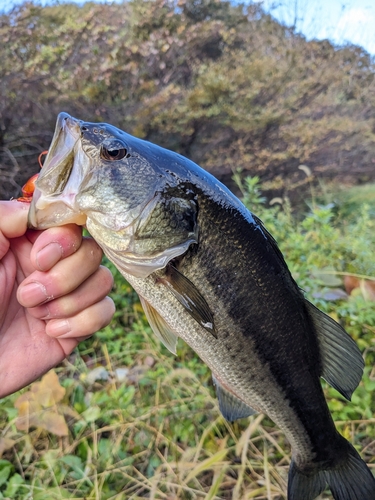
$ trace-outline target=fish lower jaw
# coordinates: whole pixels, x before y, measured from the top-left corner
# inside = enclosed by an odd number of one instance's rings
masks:
[[[32,201],[28,216],[28,227],[31,229],[35,229],[40,230],[68,224],[75,224],[81,226],[85,226],[88,217],[83,213],[74,211],[65,204],[56,204],[46,205],[46,207],[43,211],[39,211]]]

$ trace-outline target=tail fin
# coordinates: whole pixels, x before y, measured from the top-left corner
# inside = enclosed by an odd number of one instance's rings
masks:
[[[288,500],[314,500],[319,494],[323,492],[328,484],[335,500],[375,500],[375,479],[370,470],[353,447],[348,443],[349,447],[347,460],[339,466],[329,469],[321,470],[311,475],[306,475],[301,472],[292,459],[289,473],[288,490]]]
[[[306,475],[299,471],[293,459],[289,468],[288,484],[288,500],[314,500],[319,494],[325,490],[326,486],[326,481],[324,475],[324,471],[319,471],[311,475]]]

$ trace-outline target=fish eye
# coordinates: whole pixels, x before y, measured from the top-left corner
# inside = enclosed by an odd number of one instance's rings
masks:
[[[122,159],[123,158],[127,155],[127,151],[125,148],[117,149],[109,149],[102,147],[101,150],[101,158],[105,160],[113,161]]]

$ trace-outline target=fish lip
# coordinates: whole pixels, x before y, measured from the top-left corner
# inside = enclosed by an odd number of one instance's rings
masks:
[[[66,112],[62,112],[58,114],[54,135],[51,142],[51,149],[55,146],[55,142],[57,142],[57,146],[60,138],[61,132],[71,136],[75,142],[81,137],[81,126],[83,122],[73,117]],[[46,159],[47,162],[48,155]]]
[[[80,138],[82,133],[81,128],[83,121],[75,118],[65,112],[60,112],[57,118],[56,129],[59,128],[63,129],[72,135],[76,134],[76,139]]]
[[[67,163],[69,156],[73,154],[76,145],[82,135],[81,129],[82,121],[75,118],[65,112],[60,112],[57,118],[55,129],[51,144],[43,166],[35,185],[35,190],[29,210],[28,217],[28,228],[33,229],[44,229],[54,224],[51,222],[45,222],[37,216],[38,211],[37,207],[38,201],[42,196],[45,200],[49,199],[52,203],[56,201],[64,189],[55,182],[54,170],[58,169],[60,165]],[[74,212],[74,208],[65,203],[69,211]]]
[[[73,118],[68,113],[64,112],[60,112],[57,118],[56,123],[56,129],[64,127],[63,126],[63,122],[69,119],[69,118]]]
[[[40,187],[44,178],[58,162],[63,162],[70,153],[74,150],[74,146],[81,136],[81,127],[80,129],[81,122],[68,114],[68,113],[60,112],[57,118],[54,134],[40,175],[36,183],[36,188]],[[59,154],[61,150],[66,153],[59,157]]]

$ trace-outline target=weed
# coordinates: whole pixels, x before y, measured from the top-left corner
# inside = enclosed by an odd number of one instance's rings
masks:
[[[134,499],[204,499],[209,500],[284,499],[291,450],[283,435],[266,416],[256,415],[230,425],[220,415],[208,369],[187,345],[180,342],[175,358],[156,339],[146,321],[136,295],[114,267],[106,262],[116,277],[112,296],[118,309],[112,323],[85,342],[60,366],[30,388],[0,401],[0,453],[0,498],[13,498],[17,500],[86,499],[117,500]],[[349,295],[345,290],[344,275],[357,275],[367,280],[375,276],[373,250],[375,241],[374,223],[368,205],[361,205],[355,222],[342,219],[334,204],[313,205],[304,216],[295,217],[287,200],[267,208],[258,180],[253,178],[242,182],[241,187],[245,203],[260,217],[278,242],[296,279],[308,298],[343,324],[365,354],[366,364],[364,376],[350,403],[345,402],[335,390],[324,385],[330,409],[340,432],[359,448],[365,460],[372,466],[375,449],[374,391],[375,387],[374,356],[375,306],[359,289]]]

